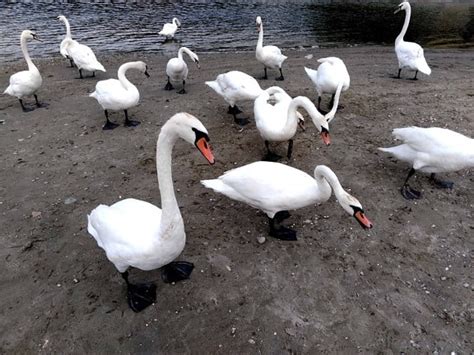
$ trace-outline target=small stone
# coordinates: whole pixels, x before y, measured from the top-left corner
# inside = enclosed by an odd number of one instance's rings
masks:
[[[250,339],[247,341],[251,344],[255,344],[256,343],[254,339]]]
[[[465,283],[462,285],[466,288],[470,287],[469,286],[469,283]]]
[[[313,58],[313,54],[309,54],[305,56],[306,60],[307,58],[308,60]]]
[[[77,201],[77,199],[73,197],[68,197],[64,200],[64,204],[68,205],[73,203]]]
[[[79,283],[79,280],[76,278],[74,278],[73,281],[75,284]]]
[[[43,214],[39,211],[33,211],[32,213],[32,217],[35,218],[41,217],[41,214]]]
[[[231,329],[231,335],[235,335],[236,331],[236,329],[237,328],[233,327]]]
[[[226,269],[229,271],[231,271],[231,267],[227,265],[226,264]]]
[[[443,281],[447,280],[447,277],[446,276],[442,276],[441,279]]]
[[[257,241],[260,245],[261,244],[265,243],[266,239],[266,238],[262,236],[258,236],[260,237],[257,237]]]

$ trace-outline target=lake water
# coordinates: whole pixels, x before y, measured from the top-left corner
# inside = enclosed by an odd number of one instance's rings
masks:
[[[66,15],[71,23],[73,38],[89,46],[99,53],[146,51],[174,54],[178,46],[186,46],[198,52],[248,50],[254,49],[257,39],[255,16],[260,15],[263,20],[265,37],[264,43],[277,45],[284,48],[339,46],[371,44],[392,44],[400,30],[404,19],[404,13],[393,14],[397,1],[392,4],[365,5],[357,4],[340,4],[328,5],[275,1],[246,1],[242,2],[188,1],[184,2],[160,1],[82,1],[45,2],[41,1],[0,1],[0,62],[7,62],[21,58],[19,35],[23,29],[35,29],[45,42],[31,44],[29,48],[33,57],[46,57],[58,54],[58,48],[66,29],[56,18],[60,14]],[[407,40],[414,40],[424,45],[433,45],[450,43],[461,44],[467,40],[474,41],[474,6],[464,5],[441,6],[412,4],[413,13]],[[165,22],[170,22],[174,15],[182,21],[182,27],[176,34],[177,43],[163,43],[158,33]]]

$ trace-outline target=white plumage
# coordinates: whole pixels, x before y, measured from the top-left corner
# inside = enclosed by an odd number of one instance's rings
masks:
[[[166,69],[166,73],[168,78],[168,82],[165,87],[166,90],[172,90],[173,88],[172,83],[177,83],[182,84],[182,90],[177,93],[183,94],[186,93],[185,88],[185,82],[187,78],[189,70],[187,65],[183,58],[183,53],[186,53],[196,64],[198,68],[200,68],[198,56],[192,51],[185,47],[181,47],[178,51],[177,57],[170,59],[167,63]]]
[[[281,68],[283,63],[288,57],[282,54],[280,48],[271,45],[263,46],[263,25],[260,15],[256,19],[257,28],[259,32],[259,35],[256,50],[256,59],[264,65],[264,73],[265,71],[264,79],[267,79],[267,68],[274,69],[279,69],[280,73],[280,77],[276,78],[276,80],[284,80],[283,74]]]
[[[162,30],[158,33],[161,35],[165,36],[167,40],[169,38],[174,38],[174,36],[177,30],[181,25],[180,21],[175,17],[176,18],[173,18],[171,23],[168,23],[164,24]]]
[[[69,22],[65,16],[61,15],[56,18],[60,21],[63,22],[66,28],[66,34],[60,45],[60,54],[65,58],[70,60],[71,62],[71,67],[72,65],[72,60],[69,56],[67,52],[67,39],[72,39],[71,31]]]
[[[76,41],[69,38],[64,39],[65,47],[67,54],[74,62],[78,69],[80,74],[80,78],[83,78],[82,73],[82,69],[93,73],[93,76],[95,76],[95,71],[100,71],[104,72],[106,71],[104,67],[97,59],[94,53],[91,48]]]

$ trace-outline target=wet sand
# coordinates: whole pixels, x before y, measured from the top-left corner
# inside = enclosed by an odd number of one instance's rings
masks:
[[[306,95],[316,102],[316,93],[302,66],[317,67],[316,58],[335,55],[345,60],[351,77],[351,88],[341,96],[342,108],[330,126],[332,145],[325,147],[309,119],[306,132],[297,132],[292,161],[281,161],[311,174],[316,164],[325,164],[334,169],[344,187],[360,200],[375,227],[366,232],[331,198],[327,203],[294,211],[288,222],[299,231],[297,242],[285,242],[269,238],[261,245],[256,238],[267,235],[267,220],[264,214],[204,188],[198,180],[219,176],[223,171],[261,159],[266,150],[253,121],[241,131],[226,112],[227,104],[203,83],[221,73],[236,68],[257,77],[264,75],[252,52],[236,54],[200,54],[201,71],[191,64],[186,96],[164,90],[166,57],[157,55],[97,56],[108,70],[94,79],[74,80],[79,74],[60,58],[36,61],[45,81],[38,97],[50,105],[24,114],[15,98],[0,95],[1,177],[0,201],[2,221],[0,261],[0,352],[13,353],[345,353],[363,352],[404,353],[467,353],[473,349],[473,213],[474,195],[472,170],[445,175],[455,183],[454,190],[440,190],[431,186],[426,175],[417,174],[411,184],[423,191],[423,200],[406,202],[398,191],[410,168],[376,149],[393,144],[391,129],[410,125],[446,127],[472,137],[474,130],[474,62],[471,50],[426,50],[425,55],[434,72],[430,77],[419,74],[419,81],[393,79],[397,66],[393,47],[362,47],[354,48],[286,51],[285,82],[274,82],[277,72],[269,71],[270,81],[260,81],[263,88],[281,84],[291,96]],[[86,229],[86,215],[99,203],[110,204],[122,198],[135,197],[160,205],[155,168],[155,147],[158,130],[169,117],[182,110],[198,116],[208,129],[217,162],[211,167],[193,147],[181,141],[174,148],[173,169],[175,188],[186,227],[187,244],[180,259],[194,262],[195,269],[190,279],[172,286],[161,282],[159,270],[149,272],[131,271],[131,280],[157,281],[157,303],[136,315],[127,306],[124,282]],[[131,117],[143,121],[139,127],[102,132],[103,112],[95,100],[88,97],[98,79],[113,78],[120,63],[139,59],[147,61],[151,79],[131,70],[128,76],[141,92],[141,105],[130,110]],[[11,74],[27,66],[23,63],[1,66],[0,83],[3,91]],[[110,119],[123,124],[123,113],[113,113]],[[253,119],[253,104],[240,106]],[[285,154],[286,144],[276,147],[277,153]],[[330,97],[324,97],[322,106],[326,107]]]

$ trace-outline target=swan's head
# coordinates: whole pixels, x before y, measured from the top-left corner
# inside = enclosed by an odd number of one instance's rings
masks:
[[[404,10],[406,11],[409,7],[410,9],[410,5],[408,1],[405,1],[399,4],[397,9],[394,12],[394,14],[398,13],[400,11]]]
[[[23,32],[22,30],[21,38],[29,39],[33,39],[36,40],[41,41],[41,40],[38,35],[34,31],[30,30],[24,30]]]
[[[209,138],[207,130],[201,122],[201,121],[194,116],[184,112],[176,114],[168,120],[162,128],[162,132],[172,132],[186,141],[196,146],[196,147],[208,161],[210,164],[214,164],[215,160],[209,142]]]
[[[142,73],[148,77],[150,77],[150,76],[147,70],[147,64],[142,61],[136,61],[137,69],[141,71]]]
[[[200,68],[200,64],[198,56],[194,53],[192,53],[192,58],[196,65],[199,70]]]
[[[176,27],[181,27],[181,24],[178,18],[174,17],[176,18],[173,18],[173,23],[174,23],[178,26]]]
[[[358,200],[354,197],[345,191],[337,198],[339,203],[343,208],[346,212],[353,216],[363,228],[368,229],[372,228],[373,224],[370,221],[365,215],[362,206]]]
[[[258,15],[256,19],[257,31],[259,32],[261,28],[262,22],[260,15],[259,17]]]
[[[57,17],[58,20],[64,23],[65,21],[66,23],[66,17],[62,15],[61,15]]]

